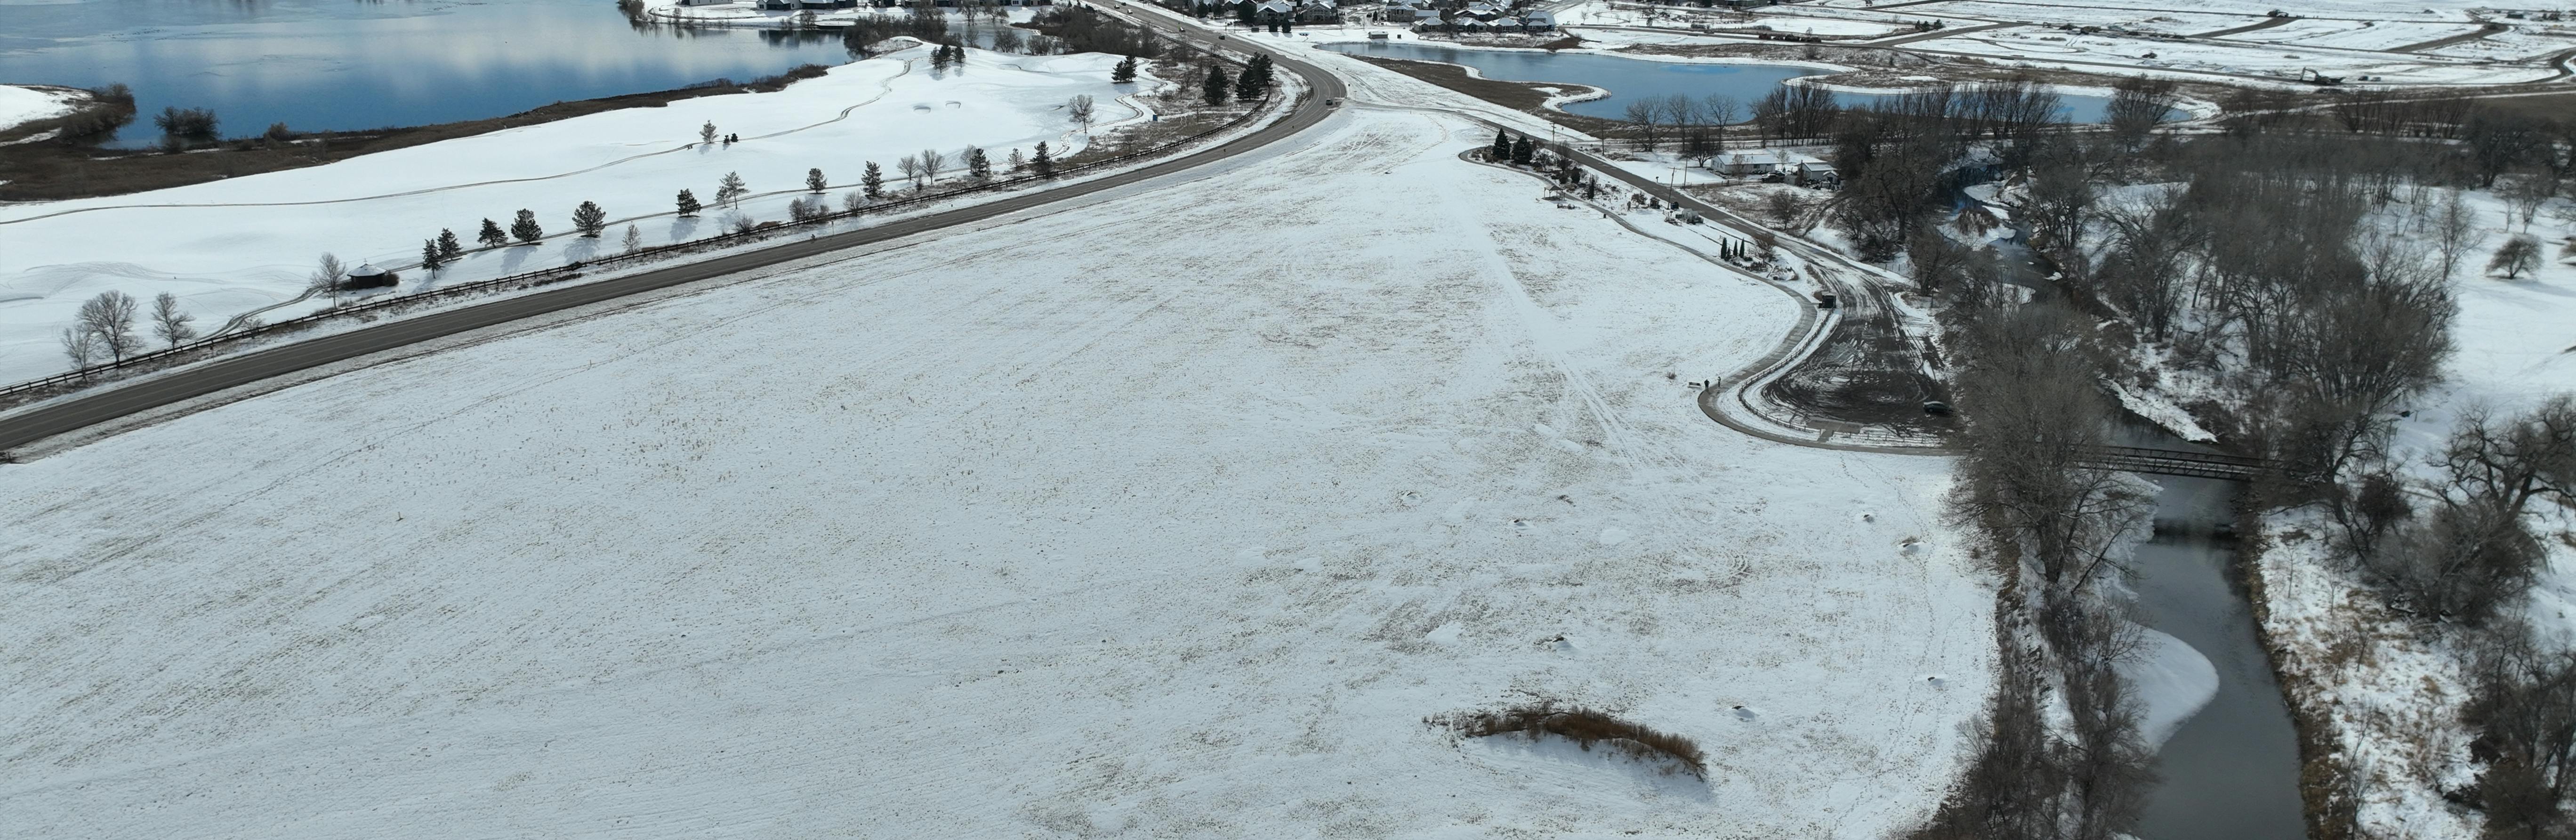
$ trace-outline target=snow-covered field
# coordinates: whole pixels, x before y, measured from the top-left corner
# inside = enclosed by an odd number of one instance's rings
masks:
[[[347,373],[5,467],[0,592],[12,639],[0,658],[0,707],[13,747],[0,761],[0,813],[34,836],[1026,836],[1882,836],[1926,815],[1952,774],[1989,683],[1992,599],[1939,519],[1947,462],[1783,447],[1737,437],[1699,415],[1680,383],[1759,358],[1794,318],[1783,296],[1590,214],[1539,202],[1537,181],[1454,159],[1487,138],[1463,121],[1355,104],[1320,131],[1171,188],[1123,188],[1085,203]],[[1552,744],[1452,741],[1421,718],[1537,697],[1594,703],[1699,740],[1711,758],[1706,782]]]
[[[2555,53],[2576,48],[2576,25],[2557,24],[2553,25],[2516,25],[2510,30],[2491,34],[2483,38],[2425,50],[2423,54],[2506,61],[2525,61],[2542,58]]]
[[[1906,48],[1967,54],[2038,66],[2062,66],[2086,72],[2104,72],[2101,65],[2116,65],[2151,74],[2166,71],[2266,76],[2288,83],[2296,81],[2302,68],[2351,77],[2374,76],[2374,83],[2397,85],[2485,85],[2540,81],[2554,77],[2555,71],[2539,64],[2483,63],[2442,56],[2313,49],[2299,44],[2260,44],[2226,45],[2207,41],[2179,42],[2100,35],[2075,35],[2035,26],[1957,34],[1908,44]]]
[[[36,120],[52,118],[69,112],[77,103],[78,94],[60,89],[42,89],[23,86],[0,84],[0,131]]]
[[[2283,25],[2225,36],[2227,40],[2364,50],[2387,50],[2479,32],[2480,26],[2462,23],[2422,23],[2313,19],[2299,19]]]
[[[2491,0],[2304,0],[2294,6],[2268,0],[2215,0],[2191,4],[2190,12],[2239,15],[2260,20],[2269,10],[2285,10],[2305,18],[2344,18],[2374,20],[2470,21],[2470,11],[2497,8]],[[1994,16],[2010,19],[2035,19],[2090,23],[2084,16],[2096,13],[2125,14],[2130,10],[2157,12],[2173,7],[2167,0],[2016,0],[2009,5],[2021,11]],[[1901,7],[1898,11],[1918,15],[1945,15],[1963,7],[1977,4],[1977,0],[1954,0]],[[1824,8],[1862,9],[1877,4],[1878,0],[1815,0],[1800,5]]]
[[[783,219],[812,167],[825,170],[833,203],[857,185],[866,161],[881,165],[891,190],[900,184],[897,159],[929,148],[949,157],[949,178],[964,174],[960,150],[969,143],[990,149],[998,171],[1010,149],[1030,150],[1041,140],[1068,154],[1087,139],[1062,110],[1075,94],[1097,98],[1100,127],[1146,117],[1134,95],[1161,82],[1116,86],[1107,79],[1117,57],[1094,54],[1030,57],[970,50],[964,71],[933,72],[924,47],[838,67],[775,93],[723,95],[677,101],[666,107],[625,109],[360,157],[327,165],[101,199],[0,205],[0,381],[19,381],[58,372],[67,366],[54,338],[84,299],[113,288],[145,300],[163,291],[176,293],[204,327],[298,297],[320,252],[391,267],[416,263],[422,241],[450,228],[471,245],[483,217],[508,225],[517,209],[532,209],[552,237],[541,245],[476,252],[436,281],[450,283],[534,270],[617,249],[625,225],[636,224],[648,246],[716,233],[728,211],[711,209],[699,219],[676,218],[674,196],[685,187],[709,205],[724,174],[738,171],[756,195],[738,211],[755,219]],[[615,225],[602,240],[571,236],[570,211],[584,200],[600,202]],[[743,143],[699,145],[698,128],[710,120]],[[417,271],[405,273],[405,292],[433,281]],[[269,313],[272,320],[322,303],[318,300]]]

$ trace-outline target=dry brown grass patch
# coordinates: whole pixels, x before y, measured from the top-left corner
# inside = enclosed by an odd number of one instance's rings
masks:
[[[1476,711],[1427,718],[1425,723],[1453,730],[1466,737],[1484,737],[1516,733],[1535,741],[1549,734],[1569,739],[1588,752],[1599,744],[1641,762],[1669,761],[1704,781],[1706,772],[1704,752],[1691,739],[1621,719],[1609,713],[1585,707],[1560,707],[1550,700],[1492,711]]]

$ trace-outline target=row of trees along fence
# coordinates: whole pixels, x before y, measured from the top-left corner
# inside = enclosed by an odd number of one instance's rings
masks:
[[[516,286],[544,286],[576,279],[588,270],[752,242],[799,228],[908,209],[961,196],[1006,189],[1162,155],[1242,125],[1261,114],[1269,100],[1266,91],[1246,111],[1221,125],[1151,148],[1077,165],[1030,166],[1032,175],[991,181],[917,197],[853,206],[834,212],[822,209],[819,202],[805,205],[802,219],[754,229],[738,229],[687,242],[638,249],[561,266],[409,294],[388,296],[279,322],[230,331],[156,351],[138,353],[56,375],[0,387],[0,398],[18,397],[85,382],[118,370],[171,363],[257,337],[275,335],[315,326],[331,318],[392,310],[437,299],[481,293]]]

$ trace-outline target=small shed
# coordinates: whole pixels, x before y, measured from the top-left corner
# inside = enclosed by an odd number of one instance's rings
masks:
[[[369,263],[361,265],[348,272],[347,278],[342,284],[344,288],[357,289],[393,286],[399,281],[397,273],[382,269]]]

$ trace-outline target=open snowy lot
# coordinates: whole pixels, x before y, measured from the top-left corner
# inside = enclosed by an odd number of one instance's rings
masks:
[[[345,837],[618,836],[1882,836],[1929,814],[1989,686],[1992,597],[1938,520],[1947,462],[1785,447],[1735,436],[1700,415],[1679,382],[1731,371],[1760,357],[1795,319],[1784,296],[1590,214],[1541,203],[1536,180],[1454,159],[1490,138],[1462,121],[1354,104],[1325,128],[1179,187],[1123,190],[1074,206],[397,361],[172,420],[0,470],[15,527],[0,532],[0,717],[14,734],[0,761],[0,812],[31,836]],[[1422,717],[1542,697],[1594,704],[1698,740],[1710,757],[1706,781],[1556,744],[1454,742]]]
[[[647,246],[716,233],[730,210],[710,208],[702,218],[676,218],[674,196],[685,187],[710,206],[722,176],[738,171],[756,196],[737,210],[756,219],[784,219],[788,202],[803,197],[807,170],[820,167],[833,186],[829,201],[856,187],[866,161],[883,166],[889,190],[902,186],[897,159],[930,148],[948,156],[952,176],[963,174],[962,148],[970,144],[990,148],[998,170],[1010,149],[1079,150],[1087,139],[1062,110],[1075,94],[1096,97],[1100,126],[1147,117],[1132,94],[1162,83],[1110,84],[1114,56],[1095,54],[1031,57],[970,50],[964,70],[933,71],[925,47],[841,66],[775,93],[723,95],[677,101],[666,107],[625,109],[359,157],[337,163],[125,196],[0,206],[0,372],[0,381],[18,381],[59,372],[67,366],[55,338],[85,299],[112,288],[145,300],[163,291],[175,293],[203,328],[299,297],[320,252],[392,268],[417,262],[422,241],[450,228],[471,245],[483,217],[508,226],[516,210],[531,209],[552,237],[540,245],[475,252],[437,280],[406,271],[403,291],[550,267],[616,248],[625,225],[636,224]],[[614,226],[601,240],[572,236],[571,211],[586,199],[603,205]],[[742,143],[699,144],[697,130],[709,121]],[[302,314],[301,308],[277,310],[269,318]]]
[[[1907,44],[1905,48],[1966,54],[2038,66],[2052,66],[2055,61],[2071,62],[2063,66],[2090,72],[2103,72],[2102,65],[2119,65],[2152,74],[2162,70],[2263,76],[2294,83],[2302,69],[2352,77],[2372,76],[2379,85],[2479,85],[2533,82],[2555,77],[2555,71],[2542,65],[2475,62],[2442,56],[2317,49],[2297,44],[2225,44],[2209,41],[2178,42],[2100,35],[2074,35],[2032,26],[1960,34]]]
[[[2308,0],[2292,5],[2266,0],[2217,0],[2191,4],[2190,12],[2241,15],[2260,20],[2269,10],[2284,10],[2304,18],[2345,18],[2363,20],[2468,21],[2472,10],[2497,8],[2491,0]],[[1993,15],[2005,19],[2092,23],[2086,16],[2095,13],[2123,14],[2126,10],[2155,11],[2173,8],[2167,0],[2016,0],[2008,4],[2019,12]],[[1978,4],[1979,0],[1955,0],[1902,6],[1900,12],[1921,15],[1953,15],[1966,6]],[[1882,4],[1874,0],[1815,0],[1804,4],[1818,7],[1863,9]]]
[[[2506,31],[2494,33],[2482,38],[2424,50],[2424,54],[2508,61],[2520,61],[2544,58],[2551,54],[2576,48],[2576,25],[2552,24],[2548,25],[2517,25]]]

